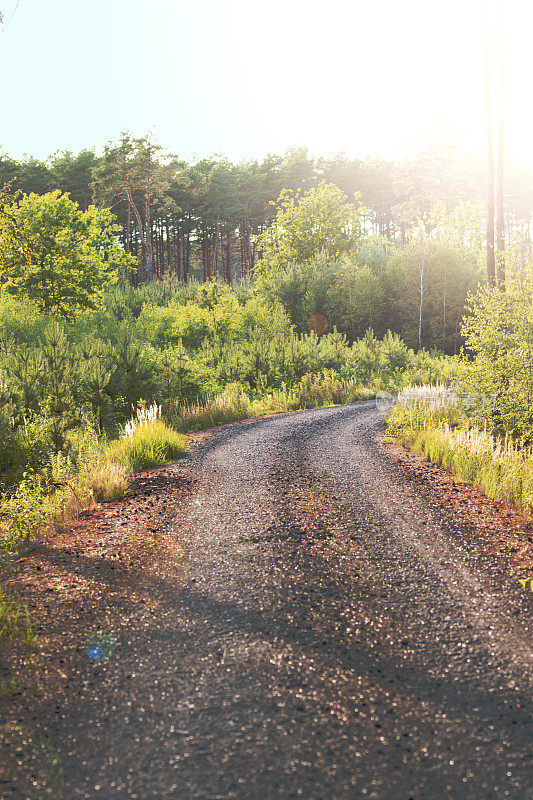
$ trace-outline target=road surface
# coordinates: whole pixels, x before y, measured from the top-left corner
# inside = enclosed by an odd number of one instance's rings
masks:
[[[64,769],[64,798],[223,800],[346,800],[356,798],[387,800],[523,800],[533,796],[531,689],[533,673],[530,600],[501,563],[467,545],[461,525],[424,499],[375,437],[383,420],[373,402],[280,416],[226,428],[206,440],[181,466],[195,479],[195,492],[177,512],[170,533],[182,542],[187,554],[183,590],[157,612],[137,615],[106,664],[91,664],[44,724],[44,736],[58,749]]]

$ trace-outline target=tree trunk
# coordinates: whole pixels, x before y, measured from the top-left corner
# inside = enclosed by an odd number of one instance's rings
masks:
[[[208,264],[209,256],[209,250],[208,246],[207,235],[204,231],[202,239],[202,257],[203,275],[203,279],[206,283],[209,279],[209,262]]]
[[[424,286],[424,276],[425,258],[425,254],[423,254],[419,268],[420,280],[420,285],[419,290],[420,294],[419,311],[419,322],[418,335],[419,351],[422,347],[422,340],[421,336],[422,332],[422,314],[423,308]]]
[[[244,237],[243,224],[239,225],[239,232],[240,254],[240,271],[241,279],[244,279],[246,276],[246,261],[244,241]]]
[[[489,53],[487,7],[487,0],[483,1],[483,27],[484,49],[485,75],[486,115],[487,159],[487,181],[486,204],[486,241],[487,279],[489,284],[494,286],[496,281],[494,241],[494,221],[495,209],[494,186],[494,159],[492,117],[491,88],[490,60]]]
[[[125,230],[124,245],[124,249],[127,254],[130,254],[131,250],[131,207],[128,201],[127,209]],[[126,269],[126,280],[130,280],[130,271],[128,267]]]
[[[146,282],[151,283],[153,276],[153,250],[151,226],[150,205],[150,197],[149,184],[148,182],[145,191],[145,228],[146,234],[145,238],[146,240],[145,244],[146,248]]]
[[[178,226],[177,234],[176,249],[176,257],[177,263],[176,265],[178,274],[178,278],[181,282],[184,278],[183,267],[183,235]]]
[[[505,290],[505,233],[504,210],[504,87],[503,21],[502,16],[502,0],[497,1],[497,30],[498,44],[497,48],[498,82],[497,131],[497,158],[495,192],[496,218],[496,273],[498,286],[501,290]]]
[[[231,235],[232,234],[228,233],[226,243],[226,280],[230,285],[233,281],[232,267],[231,256]]]
[[[187,232],[186,236],[184,257],[183,276],[184,281],[187,282],[189,274],[190,266],[190,232]]]
[[[150,237],[152,244],[153,257],[152,266],[152,272],[156,279],[159,277],[158,271],[159,267],[159,232],[158,225],[152,224],[151,234]]]
[[[250,270],[250,274],[253,275],[254,271],[255,264],[256,244],[255,240],[252,247],[251,242],[250,233],[248,233],[248,242],[249,256]]]
[[[224,246],[223,237],[221,234],[220,245],[221,264],[222,270],[222,277],[223,281],[227,281],[226,258],[225,250]]]
[[[148,248],[145,233],[143,229],[142,221],[136,205],[133,200],[133,198],[130,190],[128,188],[127,193],[128,200],[136,218],[138,230],[138,236],[141,247],[141,257],[143,261],[148,261]]]
[[[128,201],[126,221],[126,232],[124,246],[125,251],[128,255],[131,250],[131,243],[130,239],[131,235],[131,206]]]
[[[172,270],[171,244],[170,229],[170,225],[168,217],[166,219],[166,246],[168,269],[169,275],[171,274]]]
[[[213,245],[212,266],[212,274],[216,279],[218,276],[218,265],[217,261],[218,245],[220,233],[219,226],[220,214],[218,212],[215,227],[215,233]]]

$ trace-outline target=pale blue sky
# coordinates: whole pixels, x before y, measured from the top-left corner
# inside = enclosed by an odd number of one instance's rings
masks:
[[[353,155],[397,156],[419,141],[421,135],[449,132],[474,153],[484,154],[484,117],[480,25],[480,0],[406,0],[305,2],[297,0],[83,0],[20,0],[20,6],[0,37],[1,104],[0,146],[17,158],[27,152],[42,158],[58,149],[98,148],[125,129],[141,135],[151,129],[164,147],[186,158],[223,152],[235,159],[256,157],[305,143],[315,154],[346,150]],[[533,64],[529,39],[533,15],[528,3],[512,0],[506,3],[508,148],[520,161],[533,166],[529,87]],[[0,0],[7,19],[17,0]]]

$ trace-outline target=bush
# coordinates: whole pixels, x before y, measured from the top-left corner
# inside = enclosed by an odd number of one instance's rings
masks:
[[[533,285],[531,279],[522,280],[510,274],[505,293],[496,288],[487,287],[470,298],[469,316],[464,321],[463,329],[470,358],[464,361],[460,382],[464,390],[470,393],[473,401],[470,416],[474,425],[482,427],[486,424],[498,435],[508,434],[533,444]],[[495,397],[495,403],[482,403],[481,397]]]

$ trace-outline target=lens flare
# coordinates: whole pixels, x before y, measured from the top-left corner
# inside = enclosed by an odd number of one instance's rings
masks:
[[[329,328],[329,320],[323,315],[318,313],[313,315],[308,319],[307,326],[309,331],[313,332],[319,336],[327,332]]]
[[[85,643],[85,651],[89,659],[96,662],[102,662],[110,659],[116,650],[117,644],[115,637],[111,633],[101,630],[96,630],[90,634]]]
[[[388,392],[383,390],[379,390],[376,395],[376,406],[379,411],[384,414],[388,413],[392,409],[396,403],[396,399],[393,395]]]

